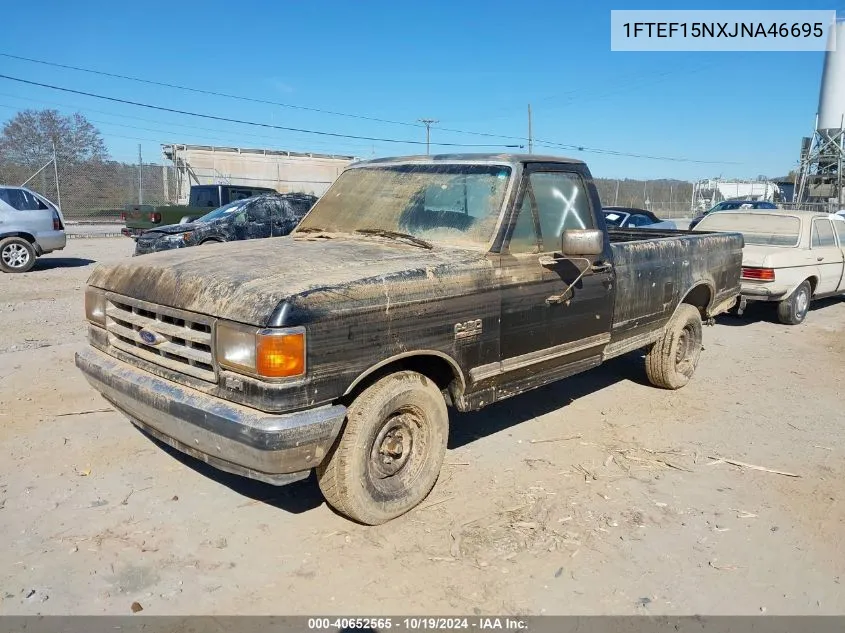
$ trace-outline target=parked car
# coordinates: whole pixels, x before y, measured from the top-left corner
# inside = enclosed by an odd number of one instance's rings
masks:
[[[317,200],[315,196],[304,194],[284,194],[273,193],[253,197],[229,203],[191,222],[176,224],[145,231],[136,240],[135,255],[205,244],[288,235],[292,231]]]
[[[272,188],[223,184],[213,185],[193,185],[190,189],[188,205],[154,205],[134,204],[128,205],[122,215],[125,225],[120,232],[125,236],[135,238],[146,230],[179,223],[187,223],[223,205],[265,193],[278,193]]]
[[[777,205],[773,202],[757,200],[727,200],[716,204],[712,208],[697,216],[690,222],[689,230],[691,230],[705,217],[711,213],[725,211],[732,211],[750,209],[778,209]]]
[[[67,245],[63,217],[59,208],[42,195],[23,187],[0,186],[0,270],[9,273],[28,272],[34,265],[37,257],[63,248]]]
[[[699,223],[695,230],[741,232],[746,244],[743,251],[742,288],[738,311],[741,315],[749,301],[764,301],[777,302],[778,318],[782,323],[794,325],[804,321],[813,299],[845,293],[845,220],[832,220],[830,214],[804,211],[770,212],[753,210],[745,212],[723,212],[712,214]]]
[[[85,300],[90,346],[76,355],[76,364],[98,391],[147,433],[218,468],[277,485],[305,478],[314,468],[324,497],[340,512],[366,525],[382,523],[413,508],[426,497],[439,475],[449,435],[447,401],[462,412],[476,409],[594,367],[630,351],[645,349],[648,380],[658,387],[677,390],[691,380],[702,350],[702,323],[733,306],[739,293],[742,235],[607,231],[598,194],[587,166],[581,161],[534,155],[485,154],[408,157],[359,162],[345,169],[289,237],[226,246],[225,257],[213,257],[201,248],[158,253],[115,265],[98,267],[89,279]]]
[[[666,224],[651,211],[643,209],[611,206],[612,207],[604,207],[603,211],[608,228],[632,228],[645,227],[657,224]],[[662,228],[675,228],[666,226]]]

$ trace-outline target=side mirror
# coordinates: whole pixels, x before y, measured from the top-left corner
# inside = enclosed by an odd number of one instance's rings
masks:
[[[561,232],[561,251],[564,256],[572,256],[579,257],[600,255],[604,249],[604,234],[601,230],[587,229],[568,229]]]

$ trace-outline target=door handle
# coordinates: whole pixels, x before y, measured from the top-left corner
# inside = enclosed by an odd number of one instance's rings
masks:
[[[817,257],[817,261],[821,262],[822,261],[824,260],[824,257]]]
[[[591,271],[594,273],[604,273],[609,272],[613,269],[611,263],[599,262],[595,263],[591,266]]]

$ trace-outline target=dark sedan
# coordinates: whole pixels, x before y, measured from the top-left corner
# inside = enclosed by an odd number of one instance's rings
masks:
[[[273,194],[260,195],[226,204],[191,222],[164,226],[146,231],[139,236],[136,242],[135,255],[205,244],[288,235],[298,224],[317,200],[316,196],[305,194]]]
[[[611,206],[603,208],[606,223],[609,228],[636,228],[640,227],[660,229],[676,229],[675,222],[662,220],[650,211],[643,209]]]

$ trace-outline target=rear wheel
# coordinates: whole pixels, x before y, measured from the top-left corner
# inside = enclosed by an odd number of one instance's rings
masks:
[[[803,322],[809,309],[812,294],[812,290],[809,280],[804,280],[789,297],[778,304],[778,318],[782,324],[796,325]]]
[[[417,372],[401,371],[382,378],[362,392],[349,407],[344,431],[324,461],[317,469],[319,485],[328,503],[339,512],[361,523],[372,525],[381,524],[410,510],[426,497],[437,480],[445,453],[448,436],[448,416],[443,396],[435,383]]]
[[[687,384],[695,371],[702,349],[702,322],[698,309],[688,304],[680,304],[667,325],[661,337],[652,347],[646,357],[646,371],[650,382],[656,386],[668,389],[677,389]]]
[[[30,242],[23,238],[19,237],[10,237],[0,240],[0,270],[9,273],[20,273],[29,271],[35,265],[36,255],[35,250]]]

